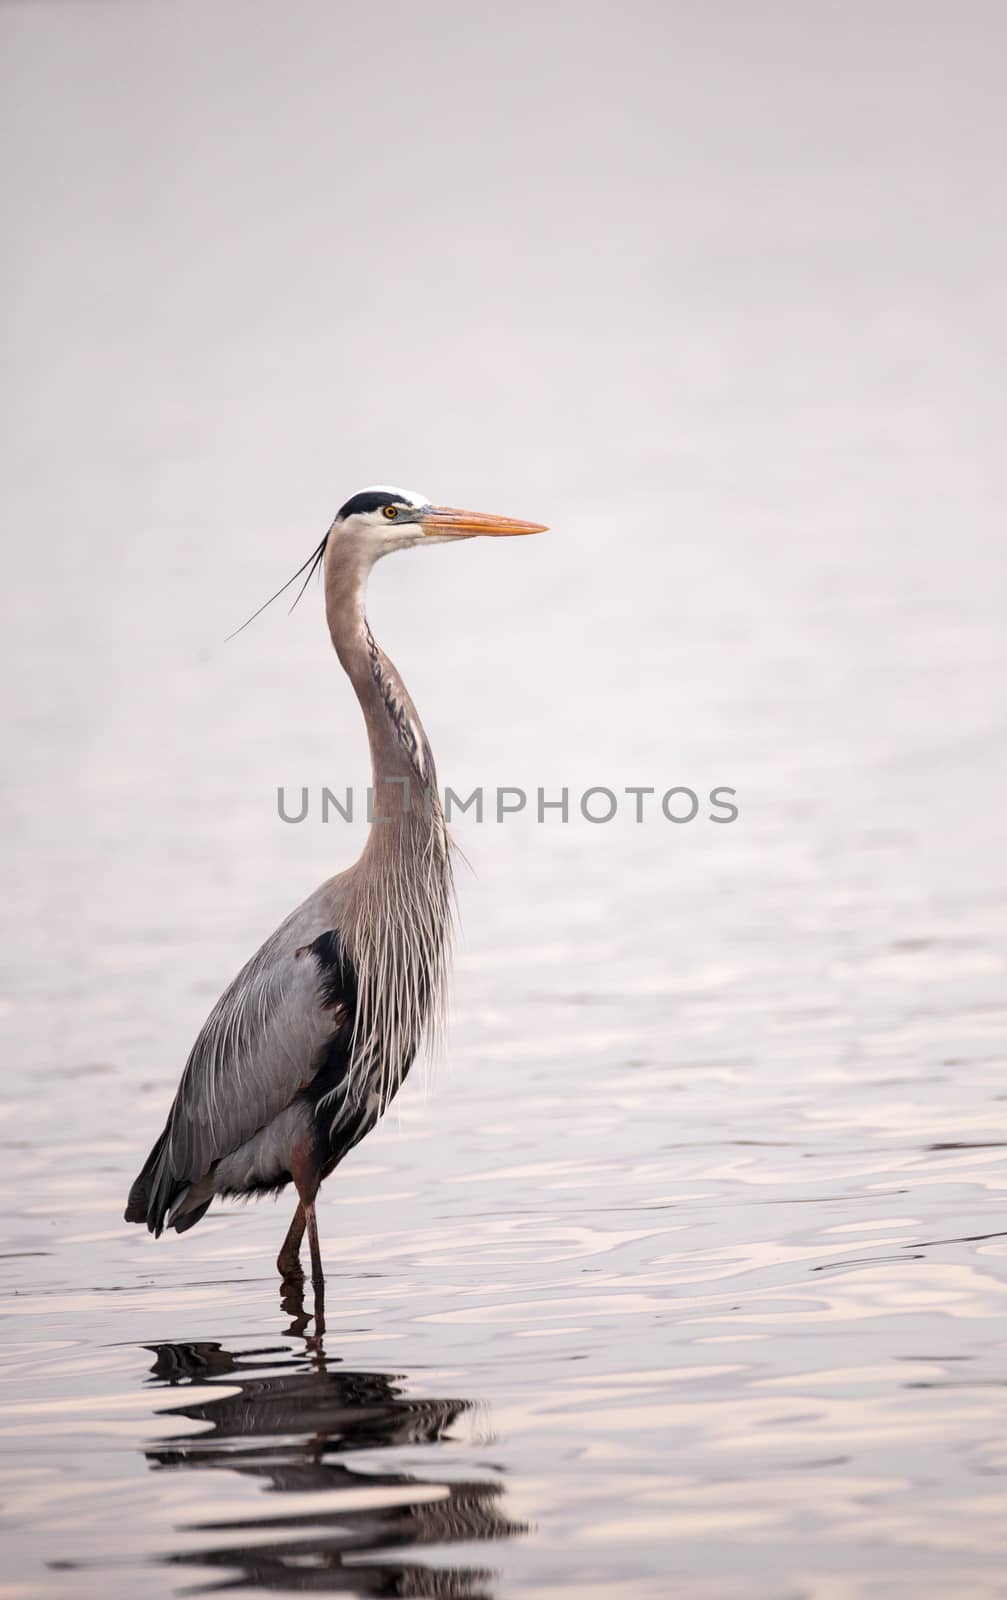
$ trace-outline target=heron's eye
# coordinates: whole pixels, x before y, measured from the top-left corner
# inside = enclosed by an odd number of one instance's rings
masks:
[[[398,508],[393,505],[386,505],[382,508],[384,517],[390,520],[394,520],[398,515]]]

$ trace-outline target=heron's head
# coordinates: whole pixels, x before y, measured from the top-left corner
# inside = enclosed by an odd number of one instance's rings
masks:
[[[533,534],[546,530],[542,525],[506,517],[434,505],[423,494],[391,487],[372,487],[356,493],[339,509],[328,537],[346,545],[351,543],[363,558],[373,561],[394,550],[479,536],[509,536]]]
[[[300,598],[313,575],[325,561],[328,570],[359,576],[366,573],[377,559],[395,550],[483,535],[498,536],[526,535],[546,531],[543,525],[501,516],[432,505],[423,494],[390,487],[373,487],[356,493],[341,507],[326,535],[298,571],[235,632],[239,632],[307,572],[293,604]]]

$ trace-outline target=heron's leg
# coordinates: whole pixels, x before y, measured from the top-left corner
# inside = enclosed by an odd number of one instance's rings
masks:
[[[311,1261],[312,1277],[314,1283],[317,1287],[324,1284],[324,1275],[321,1258],[315,1207],[314,1201],[304,1205],[303,1209],[307,1228]]]
[[[305,1210],[303,1203],[299,1202],[277,1259],[277,1269],[284,1278],[290,1277],[303,1276],[300,1260],[300,1249],[306,1225]]]
[[[321,1258],[314,1201],[304,1203],[304,1211],[308,1235],[315,1306],[315,1329],[317,1335],[325,1332],[324,1300],[324,1276]]]
[[[311,1270],[314,1289],[316,1334],[324,1331],[324,1280],[318,1236],[315,1201],[321,1178],[316,1151],[308,1142],[292,1150],[291,1172],[300,1200],[299,1211],[303,1217],[301,1228],[306,1227],[310,1246]]]

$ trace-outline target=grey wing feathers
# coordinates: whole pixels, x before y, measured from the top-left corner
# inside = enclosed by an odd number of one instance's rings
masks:
[[[324,1045],[338,1025],[331,994],[324,993],[317,962],[304,947],[334,926],[336,880],[332,880],[289,916],[242,969],[221,996],[200,1031],[187,1062],[166,1126],[130,1194],[126,1220],[144,1221],[157,1233],[180,1192],[207,1175],[217,1161],[236,1150],[280,1113],[315,1074]]]
[[[190,1054],[169,1119],[167,1153],[175,1178],[192,1181],[206,1173],[214,1161],[239,1146],[280,1112],[312,1075],[320,1048],[333,1030],[333,1014],[323,1008],[317,964],[308,953],[298,957],[292,939],[274,936],[245,967],[220,998],[203,1027]]]

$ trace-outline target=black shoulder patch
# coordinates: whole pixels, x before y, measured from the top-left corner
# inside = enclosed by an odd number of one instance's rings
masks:
[[[391,504],[408,507],[409,503],[392,492],[380,490],[371,490],[358,493],[350,498],[340,509],[337,515],[337,520],[342,520],[354,515],[371,513]]]
[[[307,948],[316,959],[322,976],[324,1001],[329,1006],[342,1005],[352,1015],[356,1007],[357,993],[356,971],[352,961],[346,952],[337,932],[327,931],[314,940]]]

